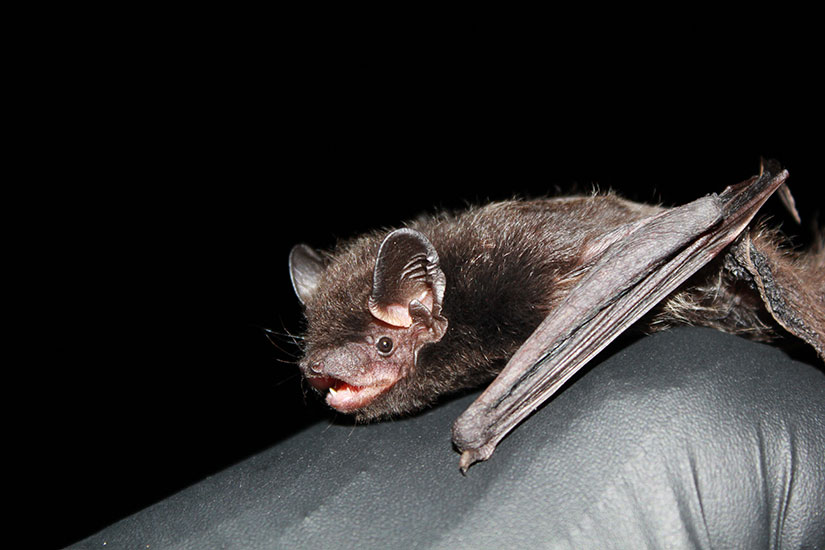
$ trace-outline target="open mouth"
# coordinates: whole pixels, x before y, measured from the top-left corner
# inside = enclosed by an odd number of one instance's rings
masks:
[[[373,384],[362,386],[354,385],[333,377],[313,377],[308,379],[309,383],[321,392],[326,392],[326,403],[333,408],[341,412],[352,412],[367,405],[393,385],[395,381],[383,381]]]

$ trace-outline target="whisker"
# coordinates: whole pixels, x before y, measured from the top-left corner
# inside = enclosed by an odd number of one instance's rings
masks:
[[[300,377],[300,373],[301,372],[297,371],[292,374],[283,378],[271,387],[276,388],[286,383],[288,383],[294,380],[295,378]]]
[[[280,352],[287,356],[291,357],[293,361],[278,360],[285,363],[296,364],[301,354],[291,350],[286,349],[281,345],[285,342],[291,343],[300,350],[303,348],[302,342],[303,338],[292,334],[287,331],[282,333],[267,327],[253,324],[252,326],[262,331],[269,342]]]
[[[286,326],[283,319],[279,318],[283,332],[280,334],[292,340],[292,342],[299,347],[302,347],[302,343],[305,338],[301,335],[295,334],[290,331]],[[279,334],[273,331],[271,331],[275,334]]]
[[[302,340],[305,338],[302,336],[293,334],[284,327],[284,332],[279,332],[273,329],[266,327],[257,327],[259,328],[268,334],[275,336],[288,338],[294,341],[298,340]]]

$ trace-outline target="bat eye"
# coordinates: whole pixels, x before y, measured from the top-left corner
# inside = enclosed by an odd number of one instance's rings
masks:
[[[376,348],[381,355],[388,355],[392,352],[394,344],[391,338],[384,336],[379,339],[376,344]]]

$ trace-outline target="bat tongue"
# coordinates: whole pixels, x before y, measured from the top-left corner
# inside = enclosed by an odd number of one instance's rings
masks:
[[[464,472],[474,462],[487,459],[504,436],[557,390],[578,370],[621,333],[734,240],[749,222],[764,202],[787,179],[787,171],[774,175],[767,171],[760,176],[727,189],[720,196],[712,195],[636,223],[629,229],[628,236],[611,245],[594,264],[588,273],[554,312],[549,315],[515,354],[497,378],[456,421],[453,427],[453,440],[462,454],[459,465]]]

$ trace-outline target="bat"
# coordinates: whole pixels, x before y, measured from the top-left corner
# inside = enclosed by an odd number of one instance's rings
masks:
[[[764,342],[792,336],[809,345],[825,360],[825,246],[798,253],[787,249],[776,231],[750,223],[761,206],[777,190],[793,210],[785,183],[789,173],[769,160],[754,178],[676,208],[631,202],[611,193],[494,203],[457,212],[422,217],[392,231],[376,231],[338,244],[332,251],[319,252],[302,243],[292,249],[289,259],[291,281],[304,310],[306,325],[300,369],[306,381],[333,409],[366,421],[410,413],[434,404],[442,395],[490,384],[453,425],[452,436],[464,474],[474,462],[489,459],[499,441],[623,331],[634,325],[650,332],[682,324],[708,326]]]

